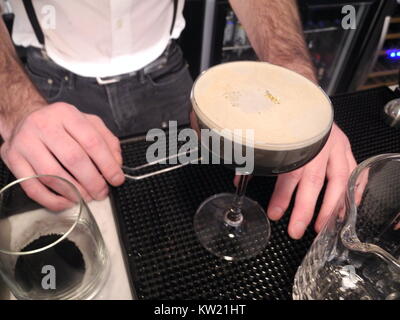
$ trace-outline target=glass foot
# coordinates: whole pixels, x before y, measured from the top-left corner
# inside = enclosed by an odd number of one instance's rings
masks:
[[[200,242],[204,247],[215,255],[228,261],[232,261],[249,258],[254,256],[261,252],[266,246],[270,237],[270,224],[267,218],[266,213],[258,203],[244,196],[241,208],[242,215],[241,219],[234,221],[230,221],[228,213],[232,205],[235,195],[233,194],[223,193],[211,197],[207,199],[201,204],[196,213],[194,219],[194,228],[197,236]]]

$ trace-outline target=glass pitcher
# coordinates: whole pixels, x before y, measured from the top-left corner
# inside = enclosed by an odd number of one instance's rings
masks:
[[[326,225],[316,238],[298,270],[295,277],[293,292],[293,299],[310,299],[394,300],[400,300],[400,154],[386,154],[373,157],[361,163],[354,171],[350,178],[345,196],[341,199]]]

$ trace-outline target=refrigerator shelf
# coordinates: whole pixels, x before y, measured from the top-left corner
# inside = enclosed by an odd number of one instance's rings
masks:
[[[368,78],[366,82],[361,86],[357,89],[362,90],[363,90],[380,87],[383,86],[390,86],[398,84],[398,80],[397,69],[395,74],[386,75],[378,77]]]
[[[374,78],[384,76],[390,75],[394,75],[398,73],[399,72],[398,69],[393,69],[391,70],[385,70],[381,71],[373,72],[368,75],[368,78]]]
[[[369,89],[378,88],[384,86],[390,87],[391,86],[396,85],[398,84],[396,80],[392,80],[394,81],[381,82],[373,84],[366,84],[360,87],[359,90],[365,90]]]
[[[400,23],[400,17],[392,17],[390,21],[391,24]]]
[[[400,39],[400,33],[388,33],[385,38],[385,39],[389,40],[394,39]]]
[[[337,27],[325,27],[327,28],[322,28],[312,29],[304,30],[303,33],[306,34],[316,33],[325,32],[337,31],[340,29]]]
[[[243,50],[252,49],[252,46],[250,45],[243,45],[241,46],[227,46],[222,48],[222,51],[228,51]]]

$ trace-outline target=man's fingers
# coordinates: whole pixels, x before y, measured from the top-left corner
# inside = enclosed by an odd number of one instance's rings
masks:
[[[327,221],[338,203],[344,192],[351,172],[350,166],[354,165],[353,160],[346,154],[346,150],[340,145],[339,147],[332,150],[332,154],[328,162],[327,171],[328,184],[325,193],[322,205],[315,224],[316,233],[320,231]]]
[[[294,239],[300,239],[303,235],[307,227],[311,221],[314,213],[316,203],[320,192],[323,186],[325,179],[325,175],[327,163],[327,154],[323,153],[308,164],[303,173],[303,176],[299,184],[296,196],[295,204],[291,216],[288,229],[289,235]]]
[[[351,150],[351,148],[348,150],[347,150],[345,154],[348,162],[350,174],[351,174],[353,170],[357,167],[357,163]]]
[[[64,121],[64,124],[67,131],[80,145],[88,155],[108,182],[115,186],[122,184],[124,181],[124,175],[120,166],[114,157],[112,152],[107,144],[99,133],[86,118],[80,115],[75,121]]]
[[[26,151],[22,151],[22,155],[28,163],[30,160],[30,164],[36,174],[42,175],[43,174],[59,176],[74,184],[78,189],[82,197],[87,201],[91,201],[92,199],[87,191],[69,174],[65,171],[59,163],[43,144],[41,141],[37,141],[34,146],[31,146],[29,154],[25,154]],[[77,199],[75,192],[64,182],[58,179],[47,177],[41,177],[40,181],[59,194],[72,201],[76,201]]]
[[[361,203],[362,197],[366,187],[368,183],[369,173],[369,168],[365,168],[359,175],[354,190],[354,199],[357,206]],[[351,151],[346,153],[349,164],[350,170],[350,174],[352,173],[357,166],[357,164]]]
[[[267,211],[268,217],[272,220],[278,220],[281,218],[288,207],[295,189],[303,174],[303,168],[299,169],[289,173],[279,175],[276,182],[273,193],[269,202]]]
[[[326,189],[322,206],[315,224],[315,231],[318,233],[326,223],[335,208],[339,202],[346,188],[347,179],[349,174],[343,174],[345,173],[335,176],[328,180],[328,185]]]
[[[65,131],[59,128],[52,130],[51,135],[46,136],[42,136],[43,142],[47,147],[63,165],[88,192],[90,196],[97,200],[102,200],[108,195],[108,188],[104,180],[86,153],[78,143]]]
[[[61,196],[59,196],[49,191],[39,180],[35,179],[29,179],[29,180],[22,182],[21,185],[27,196],[41,205],[47,208],[52,211],[60,211],[70,207],[74,204],[72,202]],[[6,164],[10,169],[14,175],[17,179],[36,175],[33,169],[27,161],[23,157],[16,153],[12,153],[6,156],[2,153],[2,157]]]
[[[359,206],[361,203],[362,198],[366,187],[367,187],[369,176],[369,168],[365,168],[359,175],[357,179],[356,184],[354,188],[354,199],[356,206]]]
[[[125,180],[121,167],[122,160],[120,147],[118,139],[109,131],[98,117],[85,115],[77,110],[74,106],[61,102],[46,106],[31,113],[15,128],[11,139],[3,143],[2,154],[4,159],[18,159],[8,161],[10,169],[20,177],[35,174],[47,174],[59,176],[73,183],[79,190],[83,197],[88,201],[91,197],[99,200],[105,198],[108,193],[107,181],[114,185],[119,185]],[[75,197],[64,188],[62,184],[49,177],[41,177],[41,181],[49,188],[38,182],[44,192],[39,196],[52,194],[51,189],[55,192],[52,196],[64,195],[68,197]],[[25,162],[25,169],[17,169],[15,162]],[[27,189],[31,194],[35,192],[31,187]]]
[[[108,145],[115,159],[119,165],[120,166],[122,166],[123,162],[121,151],[121,148],[119,139],[115,136],[113,134],[106,126],[102,120],[98,117],[94,115],[87,114],[85,115],[88,120],[92,122],[96,129],[99,133],[104,139]]]

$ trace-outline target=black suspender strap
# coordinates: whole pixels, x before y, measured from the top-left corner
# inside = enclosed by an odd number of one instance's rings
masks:
[[[44,45],[44,35],[41,28],[35,12],[35,10],[32,3],[32,0],[23,0],[23,4],[27,13],[28,17],[30,21],[37,39],[41,45]]]
[[[12,37],[12,33],[15,16],[14,13],[3,13],[2,17],[5,24],[9,33],[10,37]]]
[[[174,4],[173,13],[173,18],[171,27],[170,31],[170,35],[172,35],[175,25],[176,18],[177,14],[178,0],[173,0],[173,6]]]

